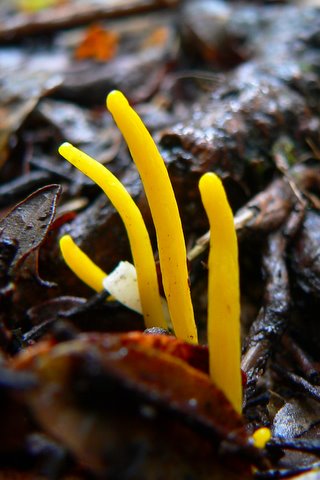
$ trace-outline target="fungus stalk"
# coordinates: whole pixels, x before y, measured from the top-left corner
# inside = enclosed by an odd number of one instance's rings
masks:
[[[64,235],[59,242],[61,251],[64,259],[69,268],[85,283],[90,287],[97,292],[100,292],[104,289],[103,282],[107,274],[99,268],[75,243],[70,235]]]
[[[156,231],[162,279],[171,319],[176,336],[191,343],[197,343],[197,332],[194,317],[189,286],[186,249],[179,212],[173,190],[165,164],[151,136],[139,116],[130,106],[127,100],[120,91],[112,91],[107,98],[107,106],[124,137],[141,177],[150,208]]]
[[[242,388],[240,364],[241,349],[240,344],[240,304],[237,237],[235,232],[233,215],[230,207],[221,180],[213,173],[207,173],[201,177],[199,185],[202,201],[208,217],[210,226],[210,247],[208,265],[209,272],[208,287],[208,338],[210,375],[213,381],[225,394],[235,409],[241,414],[242,408]]]
[[[141,304],[145,322],[147,328],[156,326],[166,328],[167,326],[164,318],[159,291],[155,264],[149,236],[140,211],[125,188],[117,178],[104,166],[70,144],[65,142],[59,149],[59,153],[67,160],[100,186],[104,192],[108,197],[120,215],[125,225],[128,235],[133,259],[137,274],[137,278]]]

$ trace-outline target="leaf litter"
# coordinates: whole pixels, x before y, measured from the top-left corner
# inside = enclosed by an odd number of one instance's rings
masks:
[[[42,5],[36,14],[5,1],[1,6],[0,48],[1,82],[0,177],[1,232],[0,271],[1,425],[0,459],[2,478],[43,476],[47,478],[145,478],[253,478],[251,466],[256,464],[255,478],[316,478],[319,467],[318,423],[320,338],[316,312],[319,307],[319,157],[318,61],[319,10],[290,2],[262,5],[270,2],[134,2],[66,2]],[[142,211],[154,240],[146,199],[126,149],[103,107],[106,94],[114,87],[125,91],[158,141],[175,189],[190,252],[195,245],[202,246],[190,258],[190,274],[200,335],[205,344],[206,278],[206,222],[196,185],[202,173],[212,169],[223,178],[238,227],[241,272],[243,331],[243,366],[247,378],[243,419],[237,418],[207,378],[207,347],[191,347],[166,336],[131,332],[144,329],[141,318],[89,291],[66,268],[58,251],[57,239],[66,231],[107,272],[121,260],[131,258],[123,226],[107,200],[89,182],[58,158],[57,147],[67,139],[109,166],[130,191]],[[114,49],[106,59],[93,52],[77,60],[74,54],[97,21],[102,32],[114,32]],[[261,426],[270,425],[274,437],[262,453],[250,445],[250,432]],[[69,217],[66,208],[77,198],[79,207]],[[78,435],[89,422],[92,435]],[[202,410],[207,394],[212,410]],[[38,266],[31,262],[31,252],[38,257]],[[17,458],[21,463],[20,473],[16,469]]]

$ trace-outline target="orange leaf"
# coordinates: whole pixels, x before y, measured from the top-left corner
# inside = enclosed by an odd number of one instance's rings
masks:
[[[77,60],[92,59],[102,62],[112,59],[115,55],[117,51],[119,41],[119,37],[117,33],[112,31],[106,30],[101,26],[97,24],[92,24],[87,30],[85,36],[80,44],[75,51],[75,57]]]

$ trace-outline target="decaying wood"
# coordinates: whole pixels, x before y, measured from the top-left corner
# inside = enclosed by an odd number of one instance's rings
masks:
[[[264,270],[266,278],[265,295],[265,302],[252,326],[250,330],[245,348],[245,353],[242,359],[242,368],[246,373],[249,379],[249,383],[256,380],[257,376],[262,374],[265,368],[266,362],[278,340],[286,327],[286,323],[288,318],[290,303],[290,297],[288,281],[288,274],[285,262],[285,253],[287,245],[287,241],[281,232],[277,232],[269,236],[267,244],[267,251],[264,257]]]

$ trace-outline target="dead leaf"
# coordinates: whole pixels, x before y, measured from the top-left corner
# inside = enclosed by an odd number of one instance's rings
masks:
[[[3,265],[3,269],[6,266],[12,272],[24,258],[37,248],[42,243],[46,236],[55,214],[56,204],[62,188],[58,185],[54,184],[39,189],[13,208],[0,222],[0,245],[11,245],[15,250],[14,255],[9,256],[8,265]]]
[[[118,48],[119,38],[118,34],[110,30],[106,30],[100,24],[92,24],[87,30],[84,38],[81,43],[77,48],[74,53],[76,60],[93,59],[99,62],[104,62],[113,58],[116,54]]]
[[[39,385],[26,399],[35,417],[45,431],[59,440],[92,471],[112,478],[143,479],[153,478],[152,472],[164,470],[167,480],[186,477],[208,480],[227,478],[231,480],[252,478],[251,463],[257,451],[251,446],[242,419],[233,409],[221,391],[216,388],[207,375],[170,353],[180,350],[179,341],[169,336],[151,336],[136,332],[118,335],[93,333],[79,335],[76,339],[53,346],[43,342],[31,347],[14,360],[15,368],[30,371],[39,379]],[[218,451],[224,443],[231,446],[223,460]],[[194,345],[185,345],[187,349],[193,349]]]

